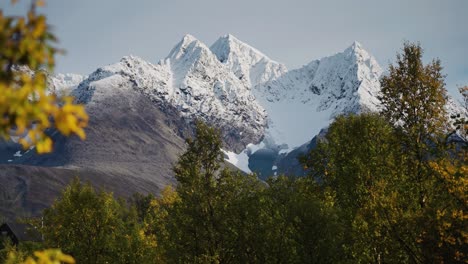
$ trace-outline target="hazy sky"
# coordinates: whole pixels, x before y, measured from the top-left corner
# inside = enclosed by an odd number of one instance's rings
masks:
[[[48,19],[60,41],[60,47],[66,49],[67,55],[58,58],[57,72],[70,72],[87,74],[101,66],[116,62],[125,55],[134,54],[154,63],[165,57],[171,49],[185,34],[190,33],[209,46],[220,36],[230,33],[261,51],[274,60],[284,63],[290,69],[299,67],[313,60],[342,51],[356,39],[375,56],[383,68],[393,61],[404,40],[419,41],[425,50],[424,61],[437,57],[441,59],[447,75],[447,87],[452,94],[456,93],[456,85],[468,84],[468,0],[339,0],[324,0],[320,1],[304,0],[230,0],[185,0],[47,0],[47,6],[40,10],[48,15]],[[9,0],[0,0],[1,5],[8,15],[26,10],[22,4],[12,8],[7,7]]]

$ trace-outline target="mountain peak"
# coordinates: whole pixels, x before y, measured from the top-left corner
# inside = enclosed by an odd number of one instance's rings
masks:
[[[224,43],[229,46],[237,45],[238,46],[243,46],[247,48],[251,49],[258,53],[264,55],[262,56],[267,56],[261,52],[254,48],[248,44],[242,41],[238,38],[232,34],[228,33],[220,37],[217,42],[220,41],[218,42]],[[214,44],[213,45],[214,47]]]
[[[200,42],[197,38],[190,34],[185,34],[183,37],[176,46],[176,47],[178,46],[185,47],[191,44],[192,43],[198,43]]]
[[[351,45],[350,48],[354,50],[359,49],[363,49],[362,44],[359,42],[355,40]]]
[[[240,40],[233,35],[228,33],[217,40],[210,48],[215,55],[217,56],[220,61],[224,63],[228,59],[229,55],[241,55],[242,52],[244,55],[248,55],[254,57],[254,59],[264,58],[265,59],[270,60],[266,55],[244,42]]]
[[[235,41],[240,41],[240,40],[230,33],[227,34],[219,38]]]
[[[131,54],[129,55],[123,56],[120,60],[119,62],[123,63],[134,62],[139,62],[144,61],[143,59],[137,56]]]
[[[349,55],[353,55],[357,58],[361,58],[368,59],[372,57],[372,56],[363,46],[360,42],[356,41],[355,41],[342,53]]]
[[[197,38],[190,34],[185,34],[182,40],[182,41],[191,42],[196,41],[197,39]]]
[[[167,57],[168,58],[177,60],[184,56],[186,54],[191,52],[188,51],[194,51],[198,49],[208,50],[208,47],[196,38],[190,34],[186,34],[182,39],[171,51]]]
[[[247,87],[253,87],[259,84],[276,78],[287,71],[286,67],[284,65],[274,61],[258,50],[240,40],[231,34],[226,34],[218,39],[210,48],[220,62],[228,66],[228,67]]]

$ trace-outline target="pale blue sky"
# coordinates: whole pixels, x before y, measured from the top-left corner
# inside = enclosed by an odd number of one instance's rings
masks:
[[[273,59],[286,64],[289,69],[297,68],[311,61],[343,50],[356,39],[375,56],[384,69],[393,61],[404,40],[420,41],[425,51],[424,59],[440,58],[447,74],[447,87],[452,94],[456,94],[456,85],[468,84],[468,0],[385,0],[325,0],[321,1],[303,0],[276,1],[272,0],[185,0],[133,0],[47,0],[47,6],[40,10],[48,15],[49,23],[54,26],[54,31],[60,40],[60,46],[68,51],[66,56],[58,57],[57,72],[71,72],[87,74],[101,66],[116,62],[124,55],[134,54],[154,63],[167,55],[171,48],[188,32],[210,46],[219,36],[230,33],[263,52]],[[12,9],[8,5],[9,0],[0,0],[1,6],[10,14],[25,11],[24,2]]]

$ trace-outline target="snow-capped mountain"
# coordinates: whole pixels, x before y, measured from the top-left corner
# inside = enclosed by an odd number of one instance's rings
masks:
[[[249,143],[257,143],[262,139],[266,125],[266,114],[263,108],[256,102],[249,86],[245,85],[227,66],[221,63],[213,52],[204,44],[190,35],[186,35],[172,50],[167,57],[155,65],[133,56],[124,57],[118,63],[100,68],[83,81],[74,92],[79,102],[88,103],[98,103],[101,98],[112,97],[115,90],[121,90],[129,87],[133,90],[137,90],[148,96],[163,109],[169,106],[178,110],[182,118],[192,121],[196,119],[201,119],[221,129],[225,142],[231,150],[240,151]]]
[[[191,35],[187,35],[172,49],[167,57],[155,65],[134,56],[123,57],[118,63],[100,68],[81,83],[74,93],[80,102],[92,103],[102,97],[112,96],[113,92],[124,87],[130,87],[147,95],[163,108],[169,105],[179,111],[182,117],[192,120],[197,118],[221,128],[228,150],[238,152],[242,150],[249,144],[258,145],[263,139],[263,144],[269,148],[289,151],[309,140],[332,121],[335,116],[344,113],[364,111],[377,111],[379,104],[377,97],[380,87],[379,80],[382,70],[376,61],[359,43],[355,42],[343,52],[319,60],[315,60],[299,69],[288,71],[284,65],[274,61],[251,46],[229,34],[220,38],[209,48],[203,43]]]
[[[312,61],[301,68],[288,71],[284,65],[273,60],[261,52],[229,34],[220,38],[209,47],[191,35],[186,35],[170,52],[166,58],[154,64],[133,56],[124,57],[118,63],[100,68],[83,81],[73,93],[82,103],[97,104],[104,98],[112,97],[117,91],[122,92],[126,89],[135,90],[147,96],[164,111],[165,108],[175,109],[179,115],[189,123],[196,119],[201,119],[221,129],[225,143],[228,160],[245,171],[249,171],[249,155],[260,149],[267,149],[276,155],[287,153],[301,146],[318,134],[320,130],[329,125],[337,115],[348,113],[358,113],[364,111],[378,111],[380,107],[378,96],[380,89],[380,78],[383,72],[376,59],[357,42],[337,54]],[[449,112],[458,111],[458,105],[452,100],[446,105]]]
[[[275,79],[287,72],[286,66],[277,62],[272,60],[258,50],[239,40],[231,34],[227,34],[219,39],[210,47],[211,51],[215,54],[220,62],[224,64],[248,87],[252,87]]]
[[[266,114],[264,110],[255,100],[248,85],[244,83],[225,65],[220,62],[215,54],[204,44],[188,34],[170,53],[164,62],[170,66],[173,76],[172,89],[176,89],[178,104],[182,105],[191,116],[203,119],[209,123],[221,128],[225,135],[230,134],[245,145],[252,142],[260,142],[266,126]]]
[[[278,145],[284,144],[283,148],[290,150],[301,145],[311,139],[310,135],[315,135],[332,121],[335,116],[346,113],[357,113],[363,111],[379,111],[379,101],[377,97],[380,90],[379,79],[383,71],[374,58],[359,43],[355,42],[345,50],[332,56],[313,61],[298,69],[290,71],[280,77],[254,87],[254,95],[268,113],[269,121],[268,137]]]
[[[78,86],[81,82],[87,78],[87,76],[76,74],[69,73],[65,74],[60,73],[49,77],[50,82],[49,89],[56,94],[61,95],[67,95]]]
[[[209,47],[191,35],[186,35],[169,53],[167,57],[154,64],[134,56],[125,56],[117,63],[99,68],[88,76],[61,74],[51,77],[51,82],[54,90],[63,91],[75,88],[72,93],[80,103],[87,104],[88,111],[101,111],[100,109],[109,108],[109,100],[114,104],[129,104],[127,97],[135,97],[135,92],[149,100],[169,117],[165,123],[175,124],[177,136],[186,137],[195,119],[200,119],[220,129],[225,143],[225,151],[228,161],[245,171],[250,172],[253,160],[251,155],[256,152],[276,156],[284,155],[306,144],[324,128],[330,124],[337,115],[367,111],[378,111],[380,107],[378,96],[380,89],[380,78],[383,72],[376,59],[357,42],[340,52],[328,57],[312,61],[301,68],[288,71],[284,65],[275,61],[251,46],[229,34],[221,37]],[[450,97],[446,108],[450,114],[463,112],[459,105]]]

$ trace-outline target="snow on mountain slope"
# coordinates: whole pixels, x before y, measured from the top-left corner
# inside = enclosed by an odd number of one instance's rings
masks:
[[[74,92],[80,102],[98,105],[104,98],[112,97],[116,91],[138,91],[147,96],[162,109],[175,109],[178,115],[189,123],[196,119],[201,119],[221,129],[226,146],[224,150],[230,162],[248,172],[250,155],[260,148],[268,149],[278,154],[289,152],[307,142],[330,124],[337,115],[367,111],[378,111],[380,107],[378,96],[380,89],[379,79],[383,72],[376,60],[357,41],[340,53],[314,61],[298,69],[288,71],[284,65],[272,60],[256,49],[228,34],[218,39],[210,48],[191,35],[187,35],[172,49],[167,57],[156,64],[149,63],[137,57],[131,56],[124,57],[118,63],[100,68],[83,81]],[[450,99],[446,107],[449,113],[460,112],[459,105]]]
[[[451,116],[459,114],[463,117],[468,117],[468,113],[466,109],[462,106],[462,102],[459,102],[455,99],[452,96],[448,95],[447,100],[445,107],[445,111],[447,112],[447,116],[449,119],[450,121]]]
[[[133,56],[124,57],[118,63],[100,68],[93,73],[78,86],[74,93],[79,102],[94,104],[99,102],[101,98],[111,97],[114,91],[130,87],[147,95],[163,109],[167,106],[177,109],[181,116],[189,120],[200,119],[221,129],[224,140],[230,150],[240,151],[249,143],[258,143],[263,137],[266,126],[266,115],[264,110],[256,101],[250,90],[250,87],[245,86],[226,66],[221,63],[208,47],[190,35],[186,35],[174,48],[169,54],[167,58],[155,65]]]
[[[224,64],[248,87],[253,87],[257,85],[277,78],[287,72],[286,66],[270,59],[265,55],[256,49],[238,39],[231,34],[227,34],[216,41],[210,48],[212,52],[216,55],[220,62]]]
[[[374,58],[359,43],[355,42],[343,52],[311,62],[299,69],[293,70],[273,80],[254,87],[254,96],[267,111],[269,118],[269,128],[267,132],[266,140],[280,146],[286,152],[305,143],[325,127],[338,115],[346,113],[357,113],[363,111],[377,111],[379,107],[379,102],[377,98],[380,88],[379,79],[383,71]]]
[[[69,73],[65,74],[60,73],[50,77],[50,82],[51,86],[50,89],[55,93],[59,95],[68,94],[79,85],[82,81],[86,79],[88,77],[82,75]]]

